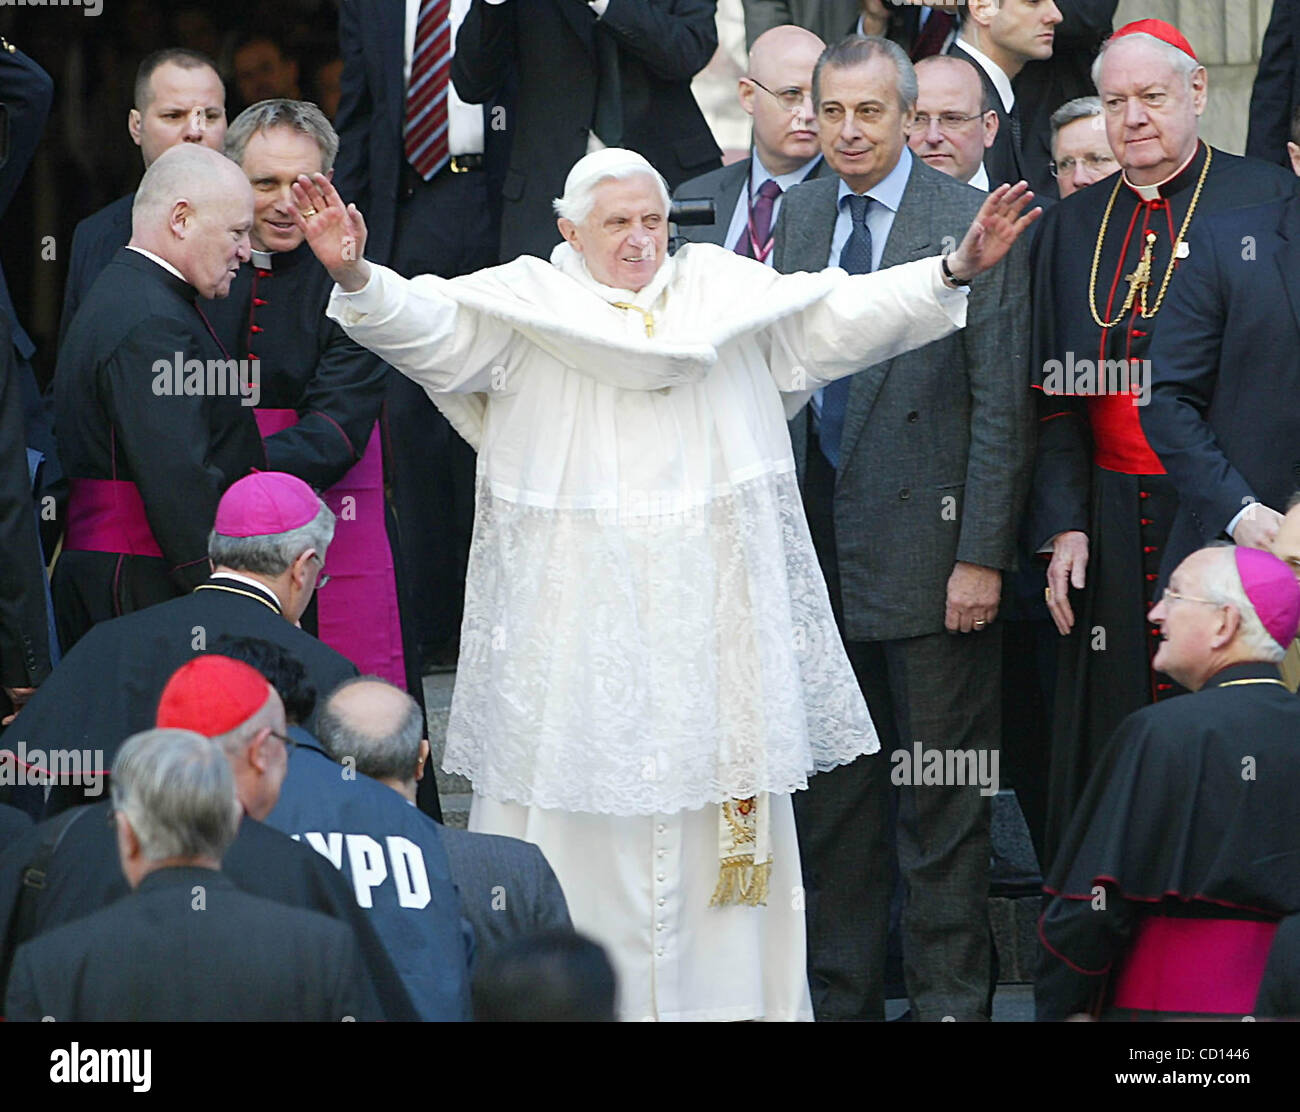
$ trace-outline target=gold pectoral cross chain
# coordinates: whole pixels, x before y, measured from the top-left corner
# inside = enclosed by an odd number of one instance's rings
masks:
[[[1125,315],[1131,307],[1135,298],[1139,301],[1142,317],[1148,317],[1147,292],[1151,284],[1153,253],[1153,246],[1157,238],[1156,233],[1148,230],[1145,237],[1145,244],[1138,264],[1134,271],[1124,278],[1129,284],[1129,291],[1122,311]]]
[[[653,314],[648,310],[629,302],[611,302],[611,306],[624,310],[633,310],[641,314],[644,322],[646,336],[649,338],[654,336],[654,321]]]

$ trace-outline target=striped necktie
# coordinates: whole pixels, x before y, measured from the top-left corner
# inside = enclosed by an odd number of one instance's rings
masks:
[[[424,180],[429,181],[450,160],[447,100],[452,44],[449,16],[451,0],[423,0],[418,17],[407,92],[404,131],[404,150],[407,159]]]

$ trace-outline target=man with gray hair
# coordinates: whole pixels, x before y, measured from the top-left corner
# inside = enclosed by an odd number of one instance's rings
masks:
[[[421,692],[419,670],[406,668],[395,576],[396,561],[386,524],[384,453],[377,419],[383,399],[386,368],[381,360],[352,340],[324,314],[332,282],[293,223],[290,187],[300,174],[332,174],[340,140],[318,106],[302,101],[272,98],[250,106],[229,125],[224,153],[241,167],[254,191],[254,217],[250,236],[253,258],[239,269],[229,297],[203,305],[217,335],[233,357],[259,360],[261,392],[255,414],[271,468],[297,476],[318,490],[336,508],[348,507],[349,525],[332,555],[335,590],[320,595],[306,627],[362,669]]]
[[[562,238],[549,264],[532,256],[457,279],[406,278],[364,259],[365,220],[321,174],[294,185],[299,225],[336,282],[328,313],[350,334],[422,386],[479,452],[476,515],[458,672],[443,766],[474,781],[470,829],[525,838],[540,846],[564,888],[575,926],[607,946],[619,972],[624,1016],[676,1020],[807,1019],[803,916],[791,795],[815,768],[832,767],[878,746],[838,636],[803,518],[785,421],[812,391],[859,366],[948,334],[964,320],[964,283],[999,262],[1034,217],[1023,187],[996,190],[950,256],[915,261],[885,277],[836,271],[786,276],[713,244],[692,243],[669,257],[666,182],[641,155],[612,146],[577,161],[555,206]]]
[[[1300,730],[1300,702],[1284,685],[1277,666],[1300,626],[1300,585],[1286,563],[1258,549],[1225,545],[1196,550],[1177,566],[1150,618],[1158,629],[1156,666],[1195,693],[1139,709],[1122,722],[1090,779],[1044,888],[1051,899],[1039,925],[1046,951],[1035,988],[1039,1019],[1063,1019],[1078,1012],[1128,1019],[1207,1017],[1226,1019],[1252,1013],[1278,920],[1300,909],[1300,765],[1295,756]]]
[[[378,1019],[381,1014],[351,930],[319,913],[292,908],[243,892],[220,871],[222,860],[235,838],[242,811],[225,753],[201,734],[179,729],[154,729],[127,739],[113,764],[112,791],[119,860],[132,894],[89,916],[46,933],[17,949],[7,989],[5,1017],[10,1020],[101,1021],[328,1021]]]
[[[353,664],[297,625],[321,582],[336,523],[333,514],[303,481],[279,472],[258,472],[235,483],[222,498],[208,542],[210,575],[189,595],[95,626],[62,661],[25,710],[5,735],[6,747],[25,742],[29,749],[63,748],[72,744],[103,749],[110,760],[118,740],[150,724],[166,680],[180,665],[208,649],[222,635],[259,637],[282,646],[301,661],[317,690],[329,690],[358,671]],[[83,786],[56,784],[51,790],[45,813],[54,814],[88,795]]]
[[[1101,101],[1096,95],[1073,99],[1061,106],[1050,116],[1052,161],[1051,168],[1061,200],[1082,188],[1110,175],[1118,169],[1118,164],[1108,145]]]
[[[564,893],[540,848],[517,838],[464,831],[425,820],[428,829],[437,833],[446,852],[465,915],[474,929],[478,960],[515,937],[547,930],[572,929]],[[421,710],[406,693],[372,676],[346,681],[329,696],[317,718],[322,748],[337,762],[354,765],[355,771],[391,789],[390,798],[415,804],[419,779],[424,775],[430,749]],[[281,802],[293,795],[292,773]]]
[[[195,304],[196,297],[225,297],[240,264],[248,256],[254,194],[241,173],[226,158],[204,146],[183,143],[159,156],[146,172],[135,198],[132,242],[120,250],[90,290],[62,345],[55,383],[55,414],[69,494],[64,550],[54,573],[53,592],[61,642],[66,652],[94,624],[181,595],[206,578],[206,536],[223,490],[251,469],[265,466],[265,456],[248,406],[256,375],[226,357]]]
[[[892,776],[890,752],[921,747],[988,760],[999,745],[1003,577],[1014,567],[1016,530],[1031,462],[1031,400],[1024,386],[1028,320],[1023,299],[1027,260],[1021,244],[997,270],[972,283],[966,329],[910,351],[862,356],[851,375],[827,384],[789,426],[809,528],[855,677],[881,737],[882,752],[821,770],[794,800],[809,918],[809,976],[818,1020],[884,1019],[886,946],[897,855],[906,893],[901,924],[907,994],[917,1020],[980,1019],[988,1006],[991,957],[987,916],[992,791],[971,779],[939,784]],[[783,274],[838,266],[852,274],[898,275],[926,244],[955,243],[980,209],[985,195],[930,165],[906,145],[919,98],[916,72],[899,46],[881,38],[848,38],[826,49],[813,74],[822,153],[836,175],[796,186],[788,195],[776,228],[775,265]],[[965,63],[931,59],[925,65],[952,69]],[[970,77],[970,109],[978,108],[977,83]]]

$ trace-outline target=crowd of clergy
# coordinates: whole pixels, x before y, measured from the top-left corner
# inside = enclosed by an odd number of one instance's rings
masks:
[[[7,1020],[990,1020],[1001,973],[989,896],[1039,900],[1033,1003],[1039,1020],[1300,1018],[1300,54],[1300,3],[1276,0],[1256,83],[1245,157],[1209,145],[1199,128],[1216,93],[1189,37],[1158,18],[1114,28],[1115,0],[970,0],[960,5],[745,0],[748,61],[737,90],[753,142],[726,164],[690,88],[718,45],[710,0],[478,0],[343,4],[338,106],[273,95],[228,118],[222,62],[180,44],[140,58],[126,123],[145,170],[135,190],[80,222],[71,245],[52,380],[38,384],[34,350],[0,268],[0,1009]],[[37,151],[56,90],[39,61],[0,37],[0,221]],[[994,840],[994,810],[1027,832],[1028,863],[1010,864]],[[425,679],[454,671],[450,710],[428,712]]]

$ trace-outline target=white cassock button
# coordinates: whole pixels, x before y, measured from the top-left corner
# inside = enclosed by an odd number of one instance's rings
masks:
[[[656,952],[658,957],[664,957],[664,950],[661,946]]]
[[[657,851],[657,857],[661,859],[666,856],[666,852],[663,848]]]
[[[656,931],[661,932],[664,930],[664,925],[661,921],[660,923],[656,924]]]
[[[662,883],[665,879],[665,874],[659,873],[657,876],[657,880]]]
[[[663,907],[666,903],[666,898],[660,897],[657,901],[657,906]]]
[[[659,824],[656,831],[660,834],[664,833],[666,828],[664,824]]]

